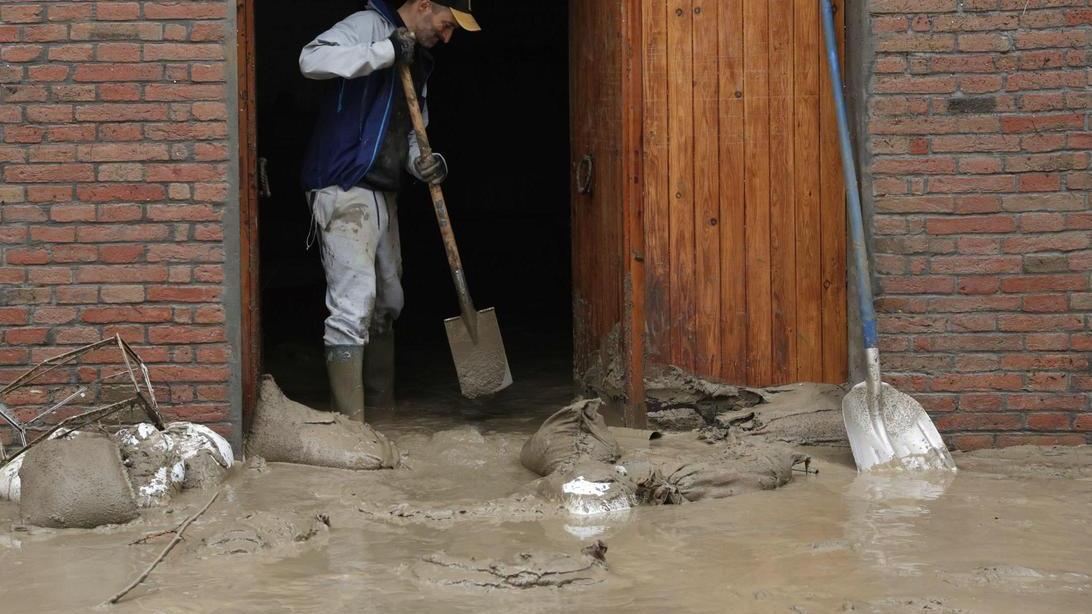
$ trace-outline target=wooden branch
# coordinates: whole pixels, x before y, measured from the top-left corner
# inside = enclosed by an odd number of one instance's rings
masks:
[[[0,461],[0,469],[39,443],[47,439],[55,432],[74,422],[79,424],[71,427],[73,431],[91,422],[104,418],[136,403],[145,403],[141,397],[134,397],[104,407],[91,410],[63,420],[55,425],[11,456]]]
[[[104,604],[115,604],[147,578],[155,568],[166,556],[182,539],[183,533],[190,524],[199,517],[206,512],[217,499],[223,490],[221,487],[200,510],[185,520],[178,528],[174,537],[157,557],[142,574],[132,581],[128,586],[105,602]]]

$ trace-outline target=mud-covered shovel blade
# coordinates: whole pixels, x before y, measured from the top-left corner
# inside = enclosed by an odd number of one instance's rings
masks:
[[[866,382],[857,384],[843,399],[843,416],[851,449],[859,471],[878,469],[940,470],[955,470],[956,466],[936,427],[922,406],[910,396],[884,383],[878,401],[870,401]],[[878,407],[887,436],[887,443],[877,431],[870,416],[870,402],[878,402]]]
[[[471,399],[492,394],[504,389],[512,384],[512,378],[495,310],[490,308],[477,311],[477,343],[475,343],[462,316],[450,318],[444,322],[462,394]]]

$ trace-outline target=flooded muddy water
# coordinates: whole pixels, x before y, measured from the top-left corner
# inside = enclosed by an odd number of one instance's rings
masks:
[[[141,586],[111,610],[119,612],[585,612],[1087,612],[1092,599],[1092,449],[1023,449],[956,456],[961,472],[939,476],[858,476],[847,448],[807,448],[819,475],[797,474],[793,482],[778,490],[683,505],[639,508],[611,517],[577,519],[524,499],[510,497],[537,477],[518,464],[520,446],[546,415],[570,399],[561,383],[527,394],[516,391],[490,404],[468,402],[439,409],[404,402],[398,412],[371,418],[407,455],[407,470],[357,472],[253,461],[232,471],[219,500],[185,532],[185,539]],[[173,527],[204,504],[212,492],[193,491],[123,527],[88,530],[49,530],[22,526],[16,505],[0,501],[0,590],[4,612],[84,612],[120,590],[152,561],[170,537],[129,545],[144,534]],[[483,589],[472,581],[450,583],[451,574],[432,573],[422,561],[472,561],[478,568],[516,575],[521,562],[563,566],[562,574],[581,571],[581,550],[596,540],[606,543],[606,567],[563,586],[516,588],[504,581]],[[698,450],[703,444],[686,435],[667,437],[647,445]]]

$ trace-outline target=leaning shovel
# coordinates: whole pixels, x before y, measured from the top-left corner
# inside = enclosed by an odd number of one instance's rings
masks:
[[[430,192],[461,309],[461,316],[447,319],[444,323],[462,394],[471,399],[495,393],[511,385],[512,378],[494,308],[476,311],[470,296],[441,187],[430,183]],[[416,93],[408,66],[400,65],[399,72],[422,156],[431,156],[431,151]]]
[[[930,417],[918,402],[881,380],[876,323],[855,163],[852,153],[830,0],[821,0],[823,28],[837,114],[844,179],[848,196],[848,210],[855,263],[859,306],[867,364],[867,380],[853,387],[843,400],[843,416],[853,455],[859,471],[884,468],[918,470],[940,469],[956,470],[954,462]]]

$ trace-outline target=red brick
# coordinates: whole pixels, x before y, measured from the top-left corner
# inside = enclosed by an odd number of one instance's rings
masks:
[[[164,60],[174,62],[190,60],[224,60],[224,50],[222,45],[216,44],[172,43],[149,43],[144,45],[144,60],[149,61],[160,61]]]
[[[98,104],[82,106],[76,110],[76,116],[79,121],[92,122],[131,121],[150,121],[165,120],[168,116],[166,104]]]
[[[1023,427],[1023,421],[1020,414],[985,413],[980,414],[962,413],[941,416],[934,421],[940,430],[957,430],[966,431],[985,430],[994,431],[1017,430]]]
[[[976,233],[1008,233],[1016,230],[1016,224],[1013,216],[1003,215],[995,216],[973,216],[942,218],[926,218],[926,230],[929,234],[938,235]]]
[[[46,343],[51,327],[28,327],[26,328],[8,328],[4,333],[4,341],[7,345],[12,346],[36,345]]]
[[[85,164],[40,164],[38,165],[7,165],[4,170],[4,179],[9,182],[16,183],[39,182],[74,182],[94,180],[93,166]]]
[[[138,19],[140,15],[140,5],[136,2],[107,2],[101,1],[96,3],[95,8],[95,15],[98,20],[108,21],[111,20],[132,21]]]
[[[75,320],[78,312],[75,307],[37,307],[32,314],[32,321],[37,324],[64,324]]]
[[[98,83],[106,81],[156,81],[163,78],[163,66],[156,64],[105,63],[101,64],[82,64],[75,69],[74,80],[79,81],[88,81]]]
[[[7,326],[23,326],[29,324],[29,316],[30,312],[29,308],[23,307],[14,307],[0,306],[0,324]]]
[[[1021,192],[1041,192],[1056,191],[1061,189],[1061,175],[1057,173],[1027,173],[1021,174],[1018,178],[1018,190]]]
[[[973,412],[988,411],[996,411],[1002,408],[1003,400],[1000,394],[988,393],[966,393],[959,396],[958,406],[961,411]]]
[[[1020,390],[1023,385],[1023,376],[1019,374],[1001,373],[943,375],[932,379],[932,391],[956,391],[977,390],[984,391],[1007,390]]]
[[[77,232],[77,236],[81,242],[96,242],[103,243],[141,241],[155,241],[167,239],[169,230],[166,226],[157,224],[128,224],[112,225],[88,226],[80,227]]]
[[[139,303],[145,301],[145,292],[143,286],[130,286],[108,285],[101,288],[99,292],[99,297],[102,302],[111,304],[126,303]]]
[[[996,447],[1005,447],[1029,445],[1045,446],[1058,445],[1064,445],[1068,446],[1077,445],[1082,445],[1088,443],[1085,436],[1076,434],[1056,435],[1005,434],[996,436]]]
[[[167,274],[166,266],[161,265],[116,265],[90,266],[84,265],[77,270],[78,283],[159,282],[166,282]]]
[[[81,321],[92,324],[119,323],[153,323],[170,321],[171,311],[169,307],[147,306],[113,306],[111,307],[89,307],[82,310]]]
[[[1062,312],[1067,310],[1068,304],[1068,297],[1064,295],[1034,295],[1025,297],[1023,307],[1025,311],[1034,313],[1051,312]]]
[[[125,144],[97,143],[78,146],[78,153],[81,160],[100,162],[113,161],[130,161],[163,160],[170,158],[165,145],[152,143],[140,144]]]
[[[150,286],[148,290],[147,300],[154,302],[201,303],[217,302],[222,300],[222,288],[215,286]]]
[[[142,262],[146,247],[142,245],[104,245],[97,248],[98,259],[105,263],[116,263],[120,264]]]
[[[1058,233],[1042,235],[1027,235],[1011,237],[1006,237],[1002,242],[1002,250],[1007,253],[1051,252],[1056,251],[1070,251],[1086,249],[1092,240],[1087,232],[1073,232],[1071,233]]]
[[[1002,280],[1001,285],[1002,292],[1017,292],[1021,293],[1036,292],[1066,291],[1068,290],[1079,291],[1088,289],[1088,276],[1079,274],[1060,274],[1058,275],[1029,275],[1008,277]]]
[[[1079,114],[1034,114],[1032,115],[1019,115],[1005,116],[1001,118],[1001,126],[1003,131],[1007,133],[1038,132],[1052,130],[1083,129],[1083,116]]]
[[[969,176],[955,175],[953,176],[937,176],[928,178],[928,191],[934,193],[990,192],[1005,192],[1013,190],[1015,183],[1014,175]]]
[[[77,186],[77,195],[81,200],[89,202],[124,201],[134,201],[143,202],[165,200],[167,191],[161,185],[149,184],[89,184]]]

